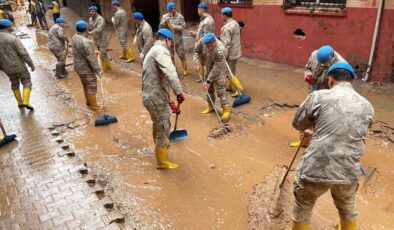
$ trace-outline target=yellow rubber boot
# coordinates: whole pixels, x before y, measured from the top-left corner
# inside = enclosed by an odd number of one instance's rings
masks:
[[[87,90],[84,90],[84,94],[86,101],[86,105],[89,106],[90,105],[89,102],[89,96]]]
[[[302,225],[294,221],[292,223],[292,228],[288,230],[308,230],[310,225],[311,224],[308,224]]]
[[[221,119],[225,121],[227,121],[230,117],[230,107],[228,106],[224,106],[223,109],[223,113]]]
[[[96,94],[91,94],[93,95],[88,95],[88,100],[90,107],[91,110],[98,110],[103,108],[99,106],[97,104]]]
[[[29,104],[29,100],[31,91],[31,89],[25,88],[23,90],[23,99],[22,106],[30,110],[34,110],[34,108]]]
[[[155,151],[157,162],[157,169],[174,169],[178,167],[180,165],[178,164],[167,161],[167,149],[168,143],[166,146],[161,148],[162,147],[155,146]]]
[[[203,112],[202,110],[202,114],[207,114],[214,110],[213,106],[209,103],[208,104],[207,110],[206,108]]]
[[[107,66],[107,61],[105,60],[106,61],[101,61],[103,70],[103,72],[107,72],[108,67]]]
[[[22,107],[22,103],[23,103],[20,90],[13,90],[14,95],[18,103],[18,107]]]
[[[293,147],[297,147],[301,144],[301,147],[308,147],[310,143],[310,139],[312,138],[308,137],[305,137],[303,143],[302,141],[302,145],[301,142],[301,140],[296,142],[289,143],[290,146]],[[300,132],[301,135],[304,132]]]
[[[356,222],[358,221],[347,221],[343,219],[340,219],[340,225],[338,226],[338,230],[355,230],[356,228]]]
[[[132,50],[129,48],[127,51],[127,53],[129,56],[128,60],[126,62],[128,63],[134,61],[134,58]]]
[[[40,28],[40,26],[38,22],[35,23],[36,28]]]
[[[228,79],[226,85],[226,91],[232,91],[232,86],[233,82],[232,84],[232,79]]]
[[[123,54],[120,56],[118,57],[121,59],[126,59],[127,58],[126,54],[127,56],[127,50],[125,49],[123,49]]]
[[[186,76],[188,75],[187,65],[186,60],[182,60],[182,66],[184,70],[184,71],[183,75]]]
[[[109,70],[111,70],[111,64],[109,59],[106,60],[107,68]]]
[[[243,88],[241,84],[238,80],[236,76],[234,76],[232,80],[231,78],[233,84],[235,85],[237,90],[236,91],[233,95],[232,93],[232,97],[234,98],[239,96],[239,92],[237,91],[241,90],[242,92]]]
[[[0,136],[0,141],[4,139],[4,137],[2,136]]]

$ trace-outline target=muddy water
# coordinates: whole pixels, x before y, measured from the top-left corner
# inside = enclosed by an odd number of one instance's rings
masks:
[[[141,101],[141,76],[124,70],[117,65],[112,64],[113,70],[104,76],[106,114],[118,117],[118,123],[102,127],[94,127],[94,120],[103,115],[102,111],[92,112],[85,105],[81,83],[77,75],[69,68],[70,73],[68,78],[59,80],[65,87],[67,95],[76,99],[67,104],[68,110],[58,114],[67,119],[81,121],[78,127],[64,131],[62,135],[86,161],[96,163],[114,172],[121,178],[119,187],[126,195],[127,205],[149,225],[157,229],[249,229],[247,206],[254,185],[260,182],[278,165],[288,164],[295,150],[289,147],[288,143],[298,138],[297,133],[290,126],[295,109],[284,109],[266,110],[256,113],[261,107],[273,99],[282,101],[301,92],[288,90],[281,84],[273,82],[265,82],[263,77],[258,80],[260,88],[251,84],[247,91],[253,98],[253,103],[234,109],[230,123],[234,126],[242,126],[242,132],[217,139],[208,137],[210,131],[215,127],[220,127],[216,117],[213,113],[206,115],[200,113],[206,106],[199,87],[194,81],[194,75],[186,79],[188,89],[194,95],[186,95],[186,100],[182,107],[183,112],[180,117],[178,127],[186,129],[189,134],[189,139],[172,143],[168,149],[169,160],[181,164],[178,169],[170,171],[159,171],[155,169],[154,145],[151,134],[151,120]],[[357,196],[357,202],[360,213],[359,229],[390,229],[394,215],[394,192],[392,162],[393,145],[379,138],[372,138],[367,141],[366,154],[363,161],[364,168],[377,167],[378,171],[367,185],[361,186]],[[34,30],[28,30],[33,36],[25,41],[27,48],[34,52],[35,60],[38,65],[52,69],[55,65],[55,59],[45,47],[47,40],[45,33]],[[332,229],[337,223],[337,214],[330,197],[326,194],[318,203],[313,217],[314,229]],[[285,71],[276,65],[264,63],[279,78],[289,79],[289,68]],[[110,55],[115,56],[121,55],[117,40],[112,38],[110,48],[114,49]],[[378,114],[379,118],[386,121],[391,119],[389,112]],[[129,66],[136,72],[140,72],[138,60]],[[258,90],[263,90],[270,97],[261,97]],[[240,68],[246,76],[253,70]],[[102,96],[99,89],[98,97],[101,104]],[[300,100],[292,98],[291,102],[299,102]],[[72,35],[72,30],[68,29],[67,34]],[[377,104],[381,101],[377,96]]]

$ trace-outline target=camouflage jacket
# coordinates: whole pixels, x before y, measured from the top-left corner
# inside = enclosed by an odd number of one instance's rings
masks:
[[[151,26],[144,20],[140,26],[137,26],[136,36],[134,38],[134,42],[137,42],[139,52],[145,56],[147,56],[146,55],[153,45],[153,35]]]
[[[19,38],[14,35],[10,33],[5,29],[0,29],[0,69],[4,71],[6,74],[10,74],[23,73],[28,71],[26,65],[27,63],[30,67],[34,66],[31,58],[25,47],[23,45]]]
[[[211,51],[204,46],[206,46],[203,42],[203,38],[201,38],[196,44],[194,49],[193,60],[196,65],[201,64],[201,55],[204,49],[208,51],[206,54],[206,72],[207,80],[211,82],[223,77],[224,79],[227,71],[226,66],[226,61],[225,57],[227,56],[227,51],[223,44],[220,40],[216,39],[216,47]]]
[[[231,20],[226,21],[223,26],[221,30],[221,34],[220,39],[222,41],[226,48],[228,52],[227,60],[235,60],[242,56],[241,47],[240,28],[238,23],[233,19],[229,19]]]
[[[50,50],[64,50],[65,48],[65,44],[68,40],[64,32],[64,29],[58,24],[56,24],[52,26],[48,33],[48,45]]]
[[[115,27],[117,32],[118,37],[123,37],[127,35],[128,25],[127,14],[125,10],[120,7],[119,7],[113,18]]]
[[[91,74],[100,73],[101,71],[95,52],[95,48],[93,42],[94,41],[89,40],[85,34],[78,32],[73,36],[72,41],[72,48],[74,56],[74,69],[79,75],[86,74]]]
[[[200,21],[197,33],[196,40],[197,41],[198,41],[202,38],[203,38],[205,34],[210,33],[214,33],[215,28],[214,21],[211,15],[208,14],[207,16],[203,17],[201,17],[201,21]]]
[[[144,60],[143,66],[142,77],[142,99],[144,106],[148,109],[163,109],[168,108],[170,101],[171,103],[170,92],[170,87],[176,95],[182,93],[182,87],[179,80],[175,67],[172,62],[171,57],[171,53],[162,41],[158,40],[150,50],[147,54]]]
[[[181,14],[176,12],[175,15],[176,16],[173,16],[169,13],[168,13],[163,16],[159,26],[159,28],[166,28],[172,31],[174,31],[175,43],[178,45],[183,45],[183,41],[182,36],[183,31],[186,27],[185,19],[184,18]],[[167,17],[168,19],[169,17],[172,24],[171,29],[169,26],[167,22],[166,21]]]
[[[364,152],[365,141],[368,129],[372,123],[374,112],[372,105],[363,97],[357,93],[349,82],[340,82],[331,89],[312,92],[300,106],[293,118],[292,124],[294,128],[301,131],[313,126],[313,134],[310,144],[303,155],[297,168],[297,174],[298,178],[317,183],[340,184],[355,184],[359,183],[360,168],[360,159]]]
[[[318,62],[316,56],[317,50],[313,51],[305,68],[304,77],[304,79],[307,75],[311,74],[314,81],[315,85],[318,90],[323,89],[328,89],[328,75],[327,77],[328,68]],[[345,59],[338,53],[334,52],[334,64],[338,62],[343,62],[347,63]],[[310,92],[314,90],[310,87]]]
[[[89,32],[93,37],[96,47],[107,47],[109,43],[107,36],[106,30],[105,28],[106,24],[105,20],[101,15],[97,14],[93,17],[90,17],[89,22]]]

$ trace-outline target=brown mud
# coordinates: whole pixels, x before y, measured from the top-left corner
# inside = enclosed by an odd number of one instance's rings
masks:
[[[287,144],[298,139],[298,132],[291,127],[291,120],[296,108],[306,96],[307,88],[302,79],[303,69],[252,59],[242,58],[238,66],[239,75],[247,95],[253,98],[253,102],[231,109],[231,118],[228,124],[234,131],[227,136],[220,135],[216,138],[207,138],[214,130],[221,130],[215,114],[201,115],[206,106],[205,97],[200,84],[195,82],[199,76],[192,70],[192,57],[188,55],[189,76],[185,77],[186,100],[183,104],[178,126],[187,130],[190,138],[171,143],[168,153],[169,160],[181,164],[175,171],[157,171],[149,115],[141,102],[141,67],[137,55],[134,63],[128,64],[117,58],[122,53],[118,40],[113,36],[110,42],[112,65],[112,70],[104,74],[105,102],[107,114],[118,117],[119,122],[107,126],[95,127],[93,122],[103,115],[103,111],[92,111],[86,106],[81,83],[72,66],[67,68],[69,72],[68,78],[57,80],[60,89],[47,96],[58,100],[59,113],[47,118],[58,122],[54,128],[75,149],[75,153],[91,164],[98,176],[111,177],[110,188],[107,192],[129,218],[137,223],[137,228],[168,229],[266,229],[259,226],[268,226],[267,218],[258,213],[268,209],[261,203],[264,196],[274,189],[279,174],[272,168],[276,165],[287,165],[296,151]],[[362,165],[367,170],[373,166],[378,169],[366,185],[362,178],[356,201],[360,212],[358,229],[390,229],[394,215],[393,144],[386,137],[390,129],[379,126],[385,136],[372,132],[367,139],[365,155],[362,159]],[[36,78],[54,78],[55,57],[46,49],[47,40],[46,31],[19,28],[31,37],[22,40],[29,51],[34,57],[35,64],[47,70],[46,72],[36,72],[32,74],[33,86]],[[389,127],[393,127],[394,92],[391,86],[383,87],[357,83],[355,88],[375,106],[375,119],[387,123]],[[337,224],[337,212],[328,193],[319,199],[313,212],[311,229],[333,229]],[[70,26],[80,18],[70,11],[61,12]],[[36,114],[40,114],[40,104],[46,98],[36,98],[33,87],[31,103],[36,104]],[[286,215],[278,226],[289,228],[291,217]],[[284,194],[292,200],[291,181]],[[65,30],[70,39],[75,31],[72,25]],[[292,210],[292,201],[289,201],[284,215]],[[99,89],[97,97],[100,105],[103,98]],[[266,186],[262,181],[270,181]],[[179,60],[176,65],[181,69]],[[131,47],[136,55],[135,47]],[[67,63],[73,60],[69,57]]]

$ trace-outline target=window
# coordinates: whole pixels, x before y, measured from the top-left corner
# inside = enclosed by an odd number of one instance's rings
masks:
[[[252,6],[253,4],[253,0],[218,0],[218,4],[231,5],[235,5]]]
[[[346,0],[283,0],[283,8],[285,9],[298,8],[312,8],[317,10],[332,9],[345,9],[346,7]]]

